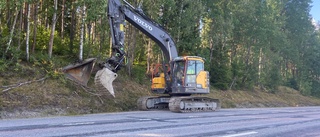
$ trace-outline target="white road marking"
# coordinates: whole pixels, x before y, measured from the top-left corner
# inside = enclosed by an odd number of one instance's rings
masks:
[[[199,118],[201,116],[189,116],[189,118]]]
[[[146,119],[138,119],[141,121],[149,121],[153,119],[149,119],[145,118]]]
[[[81,125],[85,125],[94,124],[94,122],[78,122],[76,123],[71,123],[63,124],[64,126],[68,126]]]
[[[251,132],[247,132],[235,134],[232,134],[224,136],[222,137],[236,137],[249,135],[253,134],[257,134],[258,132],[253,131]]]
[[[165,135],[160,134],[139,134],[139,136],[143,136],[152,137],[161,137]]]

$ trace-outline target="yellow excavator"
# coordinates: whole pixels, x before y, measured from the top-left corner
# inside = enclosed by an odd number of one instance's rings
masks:
[[[209,72],[204,70],[204,60],[202,57],[194,56],[179,56],[174,42],[173,40],[166,30],[162,28],[160,24],[157,23],[145,15],[142,10],[131,5],[127,1],[113,0],[108,0],[108,16],[112,39],[112,52],[111,57],[104,62],[99,64],[100,70],[96,73],[94,81],[98,91],[109,92],[113,97],[115,95],[112,83],[117,78],[117,71],[119,71],[123,65],[126,54],[124,50],[124,29],[125,21],[127,21],[150,38],[160,47],[164,61],[161,65],[157,65],[152,75],[152,81],[151,90],[155,93],[161,94],[161,96],[152,96],[142,97],[138,99],[137,103],[139,110],[147,110],[168,109],[173,112],[186,112],[215,111],[220,109],[220,103],[218,99],[201,96],[190,96],[196,94],[208,94],[210,90],[209,77]],[[64,74],[70,79],[83,85],[87,85],[96,60],[95,58],[89,58],[80,63],[74,65],[70,65],[63,68]],[[165,71],[156,71],[161,69]]]

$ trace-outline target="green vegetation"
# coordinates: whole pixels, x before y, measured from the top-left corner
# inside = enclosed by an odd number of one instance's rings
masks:
[[[161,0],[153,1],[127,0],[132,4],[143,9],[145,13],[160,24],[172,35],[180,55],[197,55],[206,59],[206,68],[210,73],[210,82],[214,89],[213,96],[220,97],[235,95],[232,100],[224,99],[225,107],[237,107],[239,103],[246,100],[234,100],[247,96],[259,94],[257,98],[277,97],[283,94],[292,94],[279,89],[284,86],[294,89],[305,96],[320,97],[320,32],[312,25],[309,13],[311,0],[297,1],[285,0],[253,1],[245,0],[241,1],[207,0]],[[153,42],[128,23],[126,24],[125,46],[127,51],[126,68],[121,70],[117,88],[120,98],[110,99],[106,96],[97,96],[79,87],[75,86],[64,78],[61,72],[61,68],[82,58],[78,53],[83,53],[83,59],[96,56],[101,62],[110,55],[110,35],[107,14],[107,0],[56,0],[52,1],[36,0],[0,0],[0,85],[2,92],[0,98],[0,110],[8,110],[16,108],[34,109],[40,106],[53,106],[57,104],[56,108],[63,107],[67,114],[90,113],[111,111],[134,110],[135,99],[142,95],[150,94],[148,90],[147,66],[152,63],[161,62],[161,51]],[[6,91],[9,86],[29,81],[33,82]],[[289,106],[295,106],[294,103],[283,103]],[[47,110],[48,114],[55,113],[51,110]],[[84,46],[83,50],[79,49],[80,45]],[[36,81],[44,77],[45,80]],[[54,13],[57,17],[54,21]]]

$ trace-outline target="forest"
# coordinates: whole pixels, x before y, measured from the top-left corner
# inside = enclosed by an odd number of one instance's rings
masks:
[[[224,90],[233,89],[249,89],[257,87],[269,92],[276,93],[278,86],[286,86],[298,90],[304,95],[320,97],[320,38],[320,32],[312,22],[312,18],[309,13],[311,6],[311,0],[126,0],[133,5],[142,9],[145,14],[161,25],[167,30],[174,40],[180,55],[197,55],[206,59],[206,68],[210,73],[210,82],[213,87]],[[73,60],[81,60],[86,58],[93,57],[103,60],[110,56],[110,34],[107,11],[107,0],[0,0],[0,73],[5,73],[21,63],[28,64],[32,66],[49,66],[48,75],[53,76],[57,68],[69,63]],[[130,76],[136,74],[138,69],[147,74],[151,64],[161,62],[161,51],[154,42],[129,23],[125,27],[125,46],[127,53],[125,72]]]

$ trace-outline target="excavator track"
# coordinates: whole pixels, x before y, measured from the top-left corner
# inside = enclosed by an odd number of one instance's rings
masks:
[[[168,105],[170,98],[170,96],[146,96],[144,97],[140,97],[137,102],[138,109],[141,110],[147,111],[148,110],[168,110],[169,108],[168,109]]]
[[[140,97],[137,102],[138,109],[146,111],[151,110],[168,110],[168,109],[173,112],[181,113],[196,112],[201,112],[216,111],[220,109],[221,108],[219,100],[206,97],[195,97],[191,96],[185,97],[180,97],[160,96],[147,96],[143,97]]]
[[[170,101],[169,102],[169,107],[170,111],[179,113],[194,112],[201,112],[216,111],[220,109],[221,108],[220,103],[221,102],[217,99],[214,99],[206,97],[196,97],[191,96],[187,97],[171,97]]]

